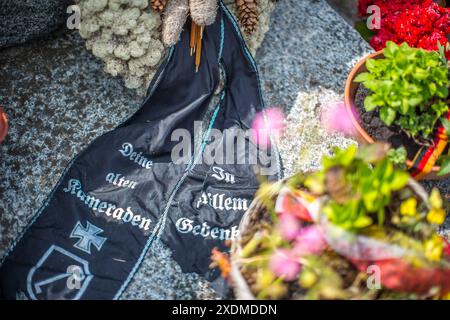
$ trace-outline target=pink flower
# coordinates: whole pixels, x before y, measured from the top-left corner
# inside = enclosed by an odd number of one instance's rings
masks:
[[[321,118],[323,127],[330,132],[340,132],[347,135],[354,136],[358,133],[357,132],[349,115],[345,105],[343,102],[338,102],[327,107],[324,111]],[[352,107],[353,114],[357,117],[357,113]]]
[[[280,109],[275,107],[271,107],[265,111],[266,115],[265,118],[262,112],[257,114],[252,124],[252,135],[253,141],[257,144],[262,148],[267,148],[271,146],[270,139],[270,135],[275,138],[277,138],[281,135],[284,128],[284,117],[283,113]]]
[[[269,266],[273,273],[278,277],[282,277],[286,281],[292,281],[296,279],[301,269],[301,265],[300,264],[295,257],[289,250],[285,249],[277,249],[272,256],[270,261]]]
[[[312,226],[306,227],[302,229],[296,239],[294,248],[293,253],[299,256],[302,256],[310,254],[319,254],[327,247],[327,243],[324,237],[322,229],[319,226],[313,225]]]
[[[301,222],[294,216],[290,214],[280,214],[279,228],[282,238],[288,241],[294,240],[299,234],[302,227]]]

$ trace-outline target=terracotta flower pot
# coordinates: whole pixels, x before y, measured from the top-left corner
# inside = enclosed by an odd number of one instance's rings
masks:
[[[351,71],[348,77],[346,82],[344,96],[344,100],[348,116],[350,117],[352,123],[356,130],[357,134],[356,139],[361,143],[366,143],[371,144],[375,142],[375,141],[366,131],[361,125],[355,114],[354,108],[355,104],[355,99],[358,88],[360,84],[353,81],[359,74],[367,71],[365,64],[368,59],[374,59],[383,58],[383,54],[382,50],[368,55],[359,61]],[[440,166],[434,166],[431,171],[423,178],[429,180],[444,179],[449,177],[450,175],[441,176],[437,176],[437,172],[440,170]],[[409,158],[406,162],[407,166],[410,167],[414,164]]]
[[[0,143],[2,143],[6,136],[8,131],[8,120],[5,112],[4,112],[2,107],[0,105]]]

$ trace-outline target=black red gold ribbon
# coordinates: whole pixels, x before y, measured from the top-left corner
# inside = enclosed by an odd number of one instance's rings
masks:
[[[431,172],[441,154],[445,151],[448,143],[448,137],[444,127],[441,123],[437,128],[433,142],[430,146],[425,146],[421,147],[414,158],[410,167],[410,171],[412,176],[417,180],[421,179]],[[450,120],[450,111],[448,111],[446,115],[446,119]]]

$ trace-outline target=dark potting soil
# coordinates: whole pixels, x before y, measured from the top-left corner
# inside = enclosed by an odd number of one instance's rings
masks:
[[[384,124],[379,117],[379,112],[376,110],[368,112],[364,109],[364,100],[369,94],[369,90],[360,85],[357,90],[355,98],[355,105],[360,121],[360,123],[364,130],[376,141],[382,141],[389,142],[394,148],[398,148],[402,146],[406,148],[409,159],[413,159],[415,155],[420,147],[410,138],[396,126],[389,127]]]

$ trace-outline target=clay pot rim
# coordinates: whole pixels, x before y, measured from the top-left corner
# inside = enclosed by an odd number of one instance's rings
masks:
[[[2,107],[0,105],[0,142],[1,144],[4,140],[7,134],[8,130],[8,119]]]
[[[383,57],[383,49],[365,56],[357,63],[351,71],[346,81],[344,95],[344,102],[347,113],[350,118],[353,125],[357,131],[359,137],[362,142],[369,144],[375,143],[375,141],[366,131],[360,124],[355,116],[352,106],[354,106],[354,100],[356,93],[359,84],[353,81],[359,73],[364,72],[365,64],[368,59],[375,59]],[[434,175],[440,170],[440,166],[433,166],[431,172],[427,176],[431,174]],[[412,167],[413,162],[407,158],[406,163],[408,167]],[[437,178],[446,178],[444,176]]]

